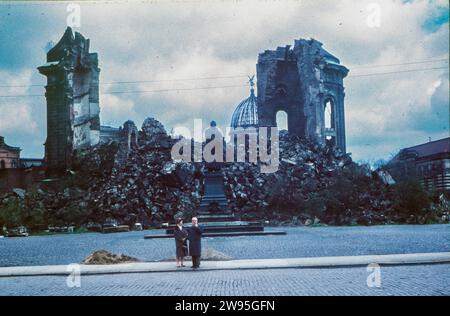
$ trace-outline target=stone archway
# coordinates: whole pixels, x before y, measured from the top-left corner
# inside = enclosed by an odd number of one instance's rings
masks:
[[[288,115],[286,111],[280,110],[276,112],[276,124],[279,130],[289,130]]]

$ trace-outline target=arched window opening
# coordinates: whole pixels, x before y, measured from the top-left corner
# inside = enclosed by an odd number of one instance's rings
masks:
[[[333,104],[331,99],[329,99],[325,102],[324,115],[325,123],[325,127],[326,129],[330,129],[334,128],[333,112],[334,112],[333,108]]]
[[[336,146],[336,140],[335,119],[335,114],[334,103],[332,99],[330,98],[325,101],[324,106],[324,127],[325,137],[326,143],[332,146]]]
[[[1,160],[0,163],[0,169],[5,169],[6,167],[5,161],[3,160]]]
[[[288,114],[284,111],[281,110],[276,113],[276,124],[278,128],[279,131],[284,130],[288,130]]]

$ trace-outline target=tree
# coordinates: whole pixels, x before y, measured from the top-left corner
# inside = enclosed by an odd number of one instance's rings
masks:
[[[4,201],[0,205],[0,227],[6,226],[8,228],[19,226],[23,224],[24,214],[23,209],[20,204],[18,200],[14,198],[11,198]]]
[[[406,180],[408,181],[399,182],[394,185],[395,206],[394,207],[400,214],[405,215],[413,215],[417,216],[421,214],[429,205],[430,201],[428,194],[418,181],[414,180]]]

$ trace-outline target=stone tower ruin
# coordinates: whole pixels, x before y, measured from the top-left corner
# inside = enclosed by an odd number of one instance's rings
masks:
[[[47,107],[47,137],[45,145],[45,160],[48,170],[63,170],[70,166],[73,150],[95,145],[99,142],[100,136],[99,77],[98,58],[97,53],[89,53],[89,39],[85,39],[79,32],[73,33],[69,26],[60,40],[47,54],[47,63],[38,68],[39,72],[47,77],[46,93]]]
[[[322,48],[322,43],[313,39],[308,40],[302,39],[295,41],[294,47],[279,47],[275,50],[267,50],[259,55],[257,67],[258,109],[259,126],[276,126],[276,116],[278,111],[286,111],[288,118],[288,130],[290,134],[308,138],[323,144],[328,142],[346,152],[344,105],[344,91],[343,80],[350,71],[340,63],[339,59],[332,55]]]

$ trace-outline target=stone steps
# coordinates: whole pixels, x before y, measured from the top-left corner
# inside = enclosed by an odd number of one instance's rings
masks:
[[[200,223],[209,222],[215,222],[232,221],[236,221],[236,217],[233,213],[227,214],[214,215],[207,213],[204,215],[198,215],[197,218],[198,218]]]
[[[286,231],[243,231],[239,232],[221,232],[205,233],[201,236],[204,238],[213,237],[226,237],[249,236],[256,236],[279,235],[286,235]],[[150,235],[146,235],[145,234],[144,239],[153,239],[174,238],[172,234],[152,234]]]
[[[286,234],[283,232],[264,232],[264,226],[259,222],[254,222],[238,221],[236,216],[228,207],[228,202],[225,194],[222,173],[218,171],[213,171],[209,170],[205,175],[205,193],[201,200],[199,208],[194,212],[199,220],[199,224],[204,233],[202,237],[216,237],[260,235]],[[147,238],[169,238],[173,236],[175,225],[173,224],[166,229],[166,237],[160,237],[150,236]],[[184,226],[189,230],[191,223]]]
[[[250,222],[234,221],[229,222],[208,222],[200,223],[204,233],[209,233],[242,232],[260,232],[264,231],[264,227],[261,223],[257,222]],[[166,234],[172,234],[175,227],[175,225],[170,225],[166,230]],[[189,229],[192,225],[188,224],[183,227]]]

